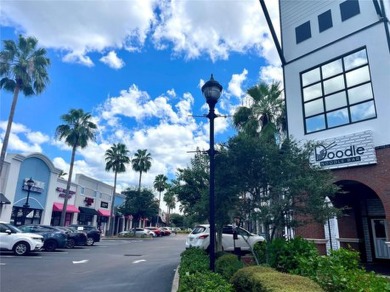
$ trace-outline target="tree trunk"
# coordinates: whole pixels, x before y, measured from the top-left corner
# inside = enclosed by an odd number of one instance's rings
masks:
[[[142,171],[140,171],[139,182],[139,190],[138,188],[140,194],[141,190],[141,183]]]
[[[2,171],[5,159],[5,157],[8,145],[9,138],[13,121],[17,102],[20,89],[20,88],[17,84],[14,90],[13,99],[11,106],[8,122],[6,130],[1,151],[0,164],[0,179],[1,177]]]
[[[65,226],[66,209],[67,209],[68,198],[70,189],[72,176],[74,163],[75,155],[77,146],[73,146],[72,151],[70,167],[68,179],[67,184],[64,201],[60,222],[60,226]]]
[[[114,234],[115,222],[114,207],[115,197],[117,178],[117,171],[115,171],[114,178],[114,182],[113,195],[111,205],[111,210],[109,220],[109,230],[108,235],[113,236]]]

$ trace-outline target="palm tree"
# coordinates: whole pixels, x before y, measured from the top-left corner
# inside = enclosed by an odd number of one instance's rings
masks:
[[[114,184],[113,195],[111,205],[111,215],[109,225],[109,231],[110,235],[114,235],[114,221],[113,217],[114,213],[114,207],[116,188],[117,178],[117,174],[126,172],[126,167],[125,165],[130,163],[130,158],[126,155],[130,152],[127,149],[125,144],[117,143],[119,144],[114,144],[111,148],[106,151],[105,156],[106,165],[105,170],[108,171],[112,170],[114,173]]]
[[[285,116],[284,101],[281,97],[282,92],[279,88],[280,83],[276,82],[269,85],[263,82],[259,83],[261,84],[252,87],[247,90],[248,97],[250,98],[250,102],[249,106],[240,106],[234,116],[233,121],[236,128],[243,131],[252,136],[257,136],[259,131],[261,135],[262,135],[274,140],[275,133],[286,131],[286,121]]]
[[[167,223],[169,226],[170,218],[170,211],[176,207],[176,204],[175,193],[174,193],[172,188],[169,188],[167,192],[164,195],[164,200],[167,206],[168,210],[168,216]]]
[[[0,88],[13,92],[13,100],[12,102],[6,130],[1,151],[0,162],[0,178],[1,175],[8,143],[19,94],[21,91],[26,96],[38,95],[44,91],[49,80],[47,68],[50,64],[50,60],[46,56],[46,50],[42,48],[37,48],[38,40],[33,37],[24,37],[20,35],[17,43],[11,40],[4,40],[4,50],[0,52],[0,73],[1,77],[0,84]]]
[[[65,123],[57,127],[55,135],[58,140],[62,140],[64,138],[66,144],[72,147],[71,159],[66,191],[63,208],[61,215],[60,225],[64,226],[65,222],[65,218],[67,205],[73,170],[75,155],[77,148],[85,148],[88,144],[89,140],[95,140],[95,133],[97,128],[96,124],[91,121],[92,116],[88,113],[86,113],[81,109],[71,109],[68,113],[61,116],[61,118]]]
[[[162,174],[160,174],[156,176],[154,182],[154,187],[159,193],[159,208],[156,224],[158,227],[158,224],[160,213],[161,195],[161,191],[162,193],[168,186],[167,182],[168,178],[164,175]]]
[[[151,159],[151,154],[147,152],[147,149],[138,149],[136,153],[135,152],[135,156],[131,161],[133,170],[140,173],[139,180],[139,186],[138,190],[140,193],[141,189],[141,184],[142,172],[147,172],[151,167],[151,163],[152,157]]]

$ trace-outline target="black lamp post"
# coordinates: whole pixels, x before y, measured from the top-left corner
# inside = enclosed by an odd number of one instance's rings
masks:
[[[210,235],[210,249],[209,253],[210,259],[210,270],[215,272],[215,239],[216,235],[215,230],[215,209],[214,186],[214,179],[215,165],[214,158],[215,154],[214,143],[214,120],[217,116],[215,113],[215,106],[218,100],[221,95],[222,90],[222,86],[218,82],[214,80],[212,73],[211,78],[203,85],[201,89],[204,96],[209,107],[209,112],[207,117],[210,121],[210,136],[209,140],[210,148],[208,152],[210,160],[209,195],[209,213]]]
[[[25,220],[27,215],[28,214],[30,205],[29,204],[29,198],[31,190],[35,183],[33,179],[31,178],[26,182],[27,186],[27,198],[25,204],[23,206],[23,225],[25,224]]]

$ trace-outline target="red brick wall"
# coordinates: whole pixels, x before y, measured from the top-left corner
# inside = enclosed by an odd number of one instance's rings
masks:
[[[377,164],[373,165],[358,167],[354,167],[342,169],[338,169],[333,171],[337,181],[344,180],[350,180],[359,182],[371,188],[379,197],[384,207],[388,224],[388,234],[390,238],[390,147],[388,148],[378,149],[376,150],[377,160]],[[353,212],[348,216],[339,218],[339,232],[341,238],[358,238],[356,223],[356,219]],[[304,238],[317,239],[325,238],[324,233],[324,228],[322,224],[311,223],[296,229],[296,235],[304,237]],[[321,253],[325,254],[325,244],[318,244],[317,247]],[[357,246],[350,246],[358,250],[359,250],[359,244],[354,244]],[[347,247],[347,244],[340,243],[342,247]]]

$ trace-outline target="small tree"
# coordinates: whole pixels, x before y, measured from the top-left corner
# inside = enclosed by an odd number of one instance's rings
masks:
[[[87,146],[89,141],[95,139],[95,133],[97,128],[96,124],[91,121],[92,117],[89,113],[85,113],[82,109],[71,109],[68,113],[61,116],[61,118],[65,123],[57,127],[55,136],[59,140],[65,139],[65,143],[71,147],[72,149],[71,159],[69,173],[66,190],[64,201],[63,209],[61,215],[60,225],[63,226],[65,225],[65,221],[66,211],[70,188],[76,151],[79,147],[84,148]]]
[[[154,181],[153,187],[159,192],[159,197],[158,204],[159,202],[159,207],[156,223],[157,227],[158,226],[160,214],[161,198],[161,192],[162,192],[169,187],[167,186],[169,186],[167,182],[168,178],[164,175],[162,174],[158,174],[160,175],[157,175]]]
[[[122,192],[126,197],[124,205],[118,208],[118,211],[126,215],[132,215],[134,221],[138,221],[142,218],[151,218],[157,213],[158,209],[158,203],[152,191],[144,189],[140,192],[136,190],[129,188]]]
[[[127,156],[129,152],[125,144],[120,143],[114,144],[111,148],[106,151],[105,155],[105,159],[106,163],[105,170],[108,171],[112,170],[114,173],[114,183],[113,196],[111,202],[111,215],[109,223],[110,227],[109,226],[109,231],[110,235],[114,235],[114,219],[115,221],[114,208],[115,198],[117,179],[117,174],[126,172],[126,164],[130,163],[129,157]]]
[[[170,213],[172,208],[173,210],[176,206],[176,197],[173,189],[172,188],[168,188],[168,190],[164,195],[164,200],[167,206],[168,212],[168,216],[167,223],[169,226],[170,222]]]
[[[47,51],[43,48],[37,48],[38,40],[33,37],[24,37],[20,34],[17,43],[11,40],[3,40],[4,47],[0,54],[0,88],[13,92],[13,98],[5,134],[2,145],[0,159],[0,178],[2,171],[10,134],[19,94],[21,91],[25,97],[41,94],[45,89],[49,81],[47,70],[50,64],[50,60],[46,57]]]
[[[142,173],[145,172],[145,173],[149,171],[151,167],[151,162],[152,158],[150,153],[147,152],[147,149],[138,149],[134,156],[134,157],[131,161],[132,166],[133,170],[140,173],[139,178],[139,185],[138,189],[140,193],[141,190],[141,185]]]

